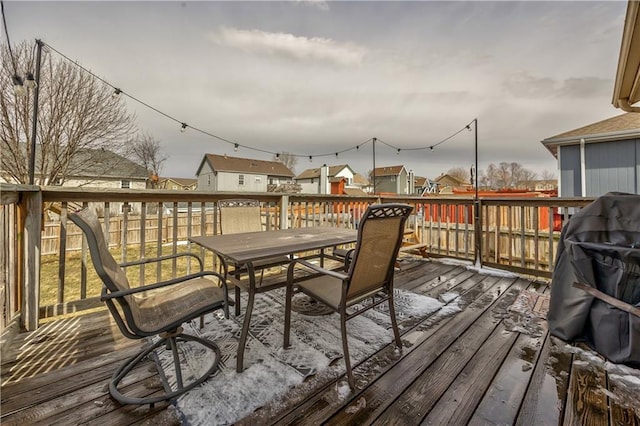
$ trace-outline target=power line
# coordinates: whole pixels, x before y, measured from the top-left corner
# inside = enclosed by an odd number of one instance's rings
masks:
[[[3,24],[7,41],[7,42],[9,53],[14,71],[14,78],[18,76],[17,68],[13,52],[11,46],[10,38],[9,36],[4,7],[4,1],[0,0],[0,7],[2,16]]]

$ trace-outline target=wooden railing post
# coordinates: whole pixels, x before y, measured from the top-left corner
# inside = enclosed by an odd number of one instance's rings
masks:
[[[283,194],[280,199],[280,229],[288,229],[288,214],[289,200],[289,196],[285,194]]]
[[[38,326],[40,282],[42,217],[43,211],[42,195],[41,191],[26,191],[22,193],[21,203],[21,208],[25,213],[24,227],[23,231],[24,269],[24,273],[22,283],[22,311],[23,327],[28,331],[36,330]]]

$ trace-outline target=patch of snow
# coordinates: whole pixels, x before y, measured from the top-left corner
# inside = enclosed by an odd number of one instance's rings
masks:
[[[341,381],[337,383],[336,384],[336,389],[339,401],[343,401],[348,397],[351,392],[351,390],[347,382]]]
[[[443,302],[448,303],[454,300],[458,297],[459,297],[459,293],[455,292],[446,292],[448,293],[441,294],[439,297]]]

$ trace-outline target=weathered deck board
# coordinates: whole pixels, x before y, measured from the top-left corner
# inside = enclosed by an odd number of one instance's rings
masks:
[[[640,418],[624,397],[628,390],[609,379],[602,363],[594,366],[583,352],[572,353],[571,347],[547,335],[545,330],[535,335],[510,327],[508,308],[524,289],[543,293],[547,288],[521,279],[481,275],[462,266],[422,260],[403,259],[395,281],[396,286],[440,299],[449,307],[458,306],[462,311],[449,315],[435,315],[406,325],[401,332],[404,345],[401,357],[394,356],[392,342],[353,369],[360,389],[343,400],[337,397],[336,382],[345,377],[318,384],[306,392],[292,392],[284,399],[261,408],[237,424],[444,424],[569,424],[640,425]],[[158,403],[153,410],[146,406],[122,406],[108,395],[107,382],[122,360],[139,350],[141,342],[124,339],[106,311],[47,323],[37,331],[16,336],[2,361],[1,424],[37,424],[172,425],[180,423],[173,406]],[[133,372],[126,383],[128,391],[146,395],[156,392],[160,384],[153,364],[149,362]]]

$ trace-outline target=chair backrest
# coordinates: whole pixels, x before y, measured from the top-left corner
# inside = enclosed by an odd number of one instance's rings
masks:
[[[231,199],[227,200],[219,200],[218,205],[220,216],[220,229],[222,234],[230,234],[248,232],[257,232],[263,230],[261,216],[260,204],[258,200],[246,199]]]
[[[88,208],[88,207],[68,216],[82,230],[85,235],[95,270],[105,286],[106,291],[113,292],[130,289],[130,285],[125,272],[118,264],[109,251],[104,236],[95,208]],[[120,327],[122,332],[128,335],[125,328],[132,329],[123,325],[123,321],[131,322],[135,322],[135,318],[139,318],[139,310],[134,295],[129,295],[116,299],[120,302],[118,307],[110,300],[106,300],[107,305]],[[119,309],[125,310],[123,315]]]
[[[409,204],[387,204],[371,205],[365,212],[359,226],[356,246],[349,270],[349,282],[346,295],[347,301],[383,288],[392,284],[393,270],[402,241],[405,223],[412,210]]]

